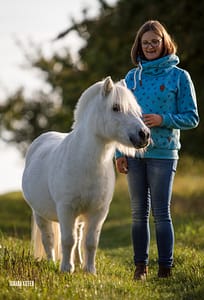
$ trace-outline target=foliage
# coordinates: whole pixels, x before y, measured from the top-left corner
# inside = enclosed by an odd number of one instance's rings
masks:
[[[49,96],[41,92],[36,93],[34,99],[30,99],[27,102],[24,98],[22,89],[19,89],[14,95],[9,97],[4,105],[0,106],[0,110],[3,121],[3,128],[0,127],[2,129],[2,137],[5,141],[15,142],[18,146],[20,151],[24,154],[27,149],[28,144],[41,133],[45,132],[49,130],[62,130],[61,121],[61,117],[64,115],[72,117],[68,110],[65,114],[65,108],[61,108],[57,105],[55,100],[53,99],[54,97]],[[3,131],[4,128],[6,128],[6,132]]]
[[[185,152],[203,156],[201,144],[203,137],[202,117],[204,113],[204,106],[201,100],[204,96],[204,92],[202,88],[202,77],[204,62],[201,42],[204,36],[204,24],[200,21],[204,13],[204,2],[200,1],[194,6],[190,0],[182,0],[177,3],[175,8],[175,3],[169,0],[160,1],[156,0],[140,0],[134,1],[120,0],[111,8],[104,0],[99,0],[101,7],[99,14],[95,19],[89,19],[84,13],[84,19],[80,22],[72,21],[72,26],[60,34],[57,38],[61,38],[74,29],[84,41],[84,45],[79,51],[79,60],[74,63],[68,49],[62,55],[56,54],[51,58],[45,58],[40,50],[37,58],[30,57],[31,66],[40,70],[43,74],[46,82],[51,88],[51,92],[44,96],[41,92],[36,93],[33,98],[26,100],[22,90],[18,91],[9,97],[4,105],[0,105],[0,116],[2,120],[0,130],[5,139],[18,143],[23,152],[32,139],[44,131],[51,130],[69,131],[72,123],[72,112],[81,93],[91,84],[110,74],[114,80],[122,79],[132,65],[130,58],[130,50],[137,30],[146,19],[158,19],[167,26],[168,30],[178,44],[178,51],[181,61],[180,66],[189,71],[196,87],[201,122],[199,128],[186,132],[182,132],[183,148]],[[61,105],[55,106],[55,97]],[[5,129],[12,134],[3,135]],[[15,111],[18,102],[19,109]]]
[[[22,193],[12,193],[0,196],[1,211],[0,212],[0,299],[39,299],[44,300],[71,299],[76,300],[81,299],[86,300],[91,299],[104,300],[108,299],[113,300],[117,299],[158,300],[162,299],[171,300],[199,300],[203,298],[204,288],[204,230],[203,219],[204,211],[203,202],[204,194],[203,161],[194,161],[189,158],[183,157],[176,176],[172,207],[176,239],[175,250],[175,264],[172,279],[157,279],[157,250],[152,219],[151,222],[151,238],[149,275],[146,282],[133,282],[132,278],[134,270],[132,258],[132,248],[130,236],[130,227],[131,222],[129,200],[125,176],[119,175],[117,179],[115,192],[108,217],[103,227],[96,261],[98,272],[97,277],[85,274],[78,268],[73,275],[59,272],[59,266],[45,260],[39,261],[32,256],[32,251],[29,240],[31,210],[22,198]],[[198,194],[190,191],[190,196],[186,192],[181,198],[183,187],[179,185],[180,178],[185,178],[185,185],[189,186],[191,182],[189,175],[196,176],[202,177],[201,185],[197,185]],[[21,283],[34,280],[34,286],[11,286],[14,281]],[[188,174],[185,173],[188,167]]]

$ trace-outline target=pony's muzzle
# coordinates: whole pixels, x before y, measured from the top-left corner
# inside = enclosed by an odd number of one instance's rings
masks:
[[[150,142],[150,131],[145,129],[141,129],[138,133],[138,137],[134,136],[136,135],[131,135],[129,139],[130,139],[131,142],[135,148],[143,148],[147,146]]]

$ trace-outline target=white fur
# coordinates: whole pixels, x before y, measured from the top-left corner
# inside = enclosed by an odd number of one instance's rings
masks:
[[[149,141],[149,130],[141,120],[141,111],[132,94],[122,83],[114,84],[109,76],[104,81],[98,82],[90,87],[84,92],[79,100],[74,113],[74,119],[73,130],[67,134],[55,132],[49,132],[41,135],[31,144],[26,157],[26,163],[22,182],[23,192],[26,200],[33,210],[34,218],[41,232],[43,245],[48,259],[60,258],[54,251],[54,242],[58,242],[55,249],[59,250],[59,242],[53,232],[52,222],[59,222],[60,228],[62,253],[61,271],[74,272],[74,258],[76,249],[80,264],[83,256],[83,267],[85,271],[95,273],[95,257],[101,229],[108,212],[114,189],[115,181],[113,158],[116,147],[128,155],[134,155],[137,148],[144,148]],[[34,230],[34,240],[35,246],[39,244],[39,234]],[[142,139],[139,133],[142,129],[145,134]],[[120,111],[114,111],[112,107],[120,107]],[[41,250],[36,250],[36,256],[40,256]],[[81,255],[80,243],[82,243],[83,252]],[[82,242],[80,237],[83,233]]]

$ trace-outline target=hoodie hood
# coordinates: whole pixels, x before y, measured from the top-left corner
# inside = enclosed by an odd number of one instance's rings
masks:
[[[134,70],[134,85],[132,89],[133,90],[137,89],[136,88],[137,82],[137,77],[141,86],[142,84],[142,75],[144,74],[150,76],[155,76],[162,75],[168,72],[179,63],[179,57],[173,54],[172,55],[168,55],[158,59],[150,61],[145,60],[141,60],[139,63],[138,67],[135,69]]]

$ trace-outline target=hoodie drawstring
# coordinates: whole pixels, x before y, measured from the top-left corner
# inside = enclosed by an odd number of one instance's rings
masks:
[[[143,68],[141,62],[139,62],[139,81],[141,87],[142,85],[142,72]],[[138,68],[136,68],[134,74],[134,85],[132,89],[134,92],[136,89],[137,83],[136,79]]]
[[[134,92],[136,89],[136,84],[137,86],[136,79],[137,69],[135,69],[134,76],[134,85],[132,89]]]
[[[143,68],[141,62],[139,62],[139,81],[141,87],[142,85],[142,74]]]

